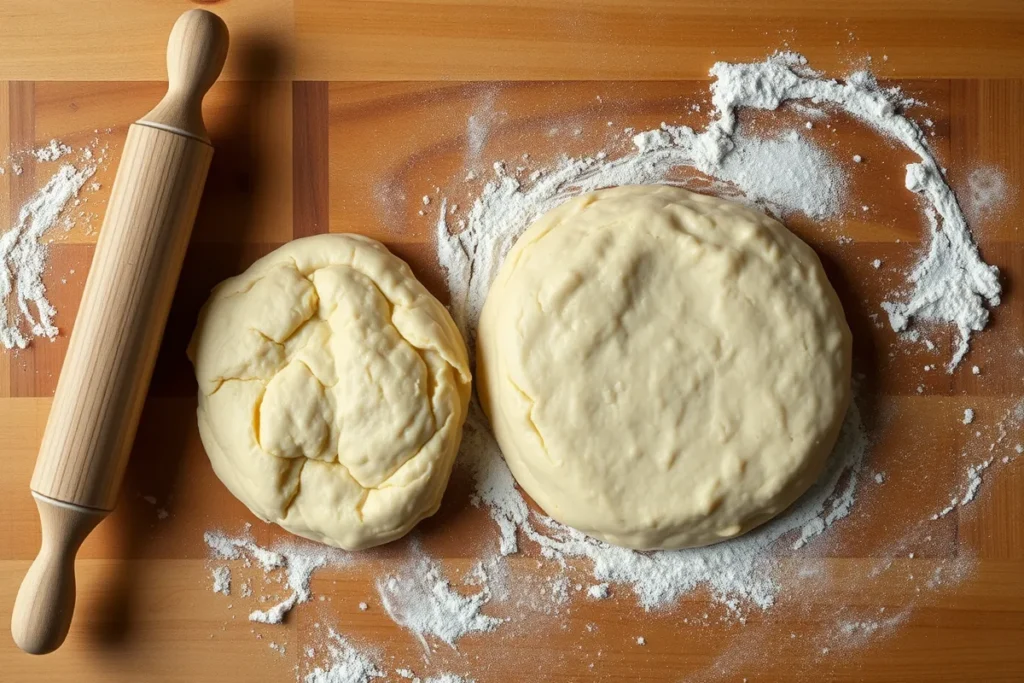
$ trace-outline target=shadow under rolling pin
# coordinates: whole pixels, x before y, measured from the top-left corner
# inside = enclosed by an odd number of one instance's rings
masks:
[[[51,652],[62,644],[70,628],[75,600],[74,560],[79,547],[95,526],[113,509],[130,452],[213,153],[201,114],[202,99],[220,74],[227,53],[228,33],[222,19],[207,11],[195,9],[182,14],[171,31],[167,51],[168,93],[153,110],[130,127],[30,484],[39,511],[42,533],[41,549],[21,585],[12,614],[12,635],[19,648],[36,655]]]

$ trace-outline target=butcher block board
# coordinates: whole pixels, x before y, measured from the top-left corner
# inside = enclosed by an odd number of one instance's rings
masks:
[[[291,681],[309,669],[302,650],[321,619],[380,656],[389,673],[403,665],[425,674],[449,670],[481,681],[1024,681],[1024,459],[988,471],[978,500],[936,522],[926,518],[963,487],[967,452],[976,456],[994,437],[997,420],[1024,395],[1024,298],[1019,287],[1024,268],[1024,5],[1010,0],[858,2],[607,0],[591,2],[237,0],[204,4],[226,18],[234,41],[224,76],[207,98],[206,114],[216,153],[118,508],[86,542],[78,558],[79,600],[71,636],[57,654],[31,658],[0,637],[0,680],[16,682]],[[283,625],[252,630],[245,617],[254,601],[213,594],[203,531],[214,528],[236,533],[248,521],[261,544],[286,536],[255,519],[218,483],[195,429],[196,388],[184,350],[199,308],[213,285],[291,238],[348,230],[378,238],[399,254],[443,301],[448,298],[432,245],[437,203],[424,208],[420,197],[442,193],[467,207],[479,185],[465,184],[468,116],[484,107],[497,113],[476,167],[530,153],[533,166],[552,164],[561,155],[628,149],[621,130],[668,123],[707,124],[707,70],[715,60],[754,60],[783,48],[798,50],[832,75],[864,65],[927,103],[912,114],[935,121],[933,143],[955,189],[962,190],[972,169],[997,167],[1012,189],[1007,204],[974,224],[982,255],[1001,269],[1004,301],[956,374],[922,370],[949,357],[950,330],[932,334],[943,355],[905,344],[871,318],[921,252],[923,221],[914,197],[902,187],[902,168],[914,158],[845,116],[807,134],[841,159],[859,153],[870,162],[851,172],[850,202],[871,210],[824,227],[798,215],[786,222],[821,254],[854,328],[860,404],[872,443],[867,471],[886,471],[884,486],[865,476],[852,515],[799,553],[783,552],[783,598],[770,610],[749,609],[745,625],[728,618],[703,590],[684,596],[673,608],[645,613],[625,587],[603,602],[575,599],[559,613],[438,648],[426,665],[420,643],[383,613],[373,582],[408,556],[409,539],[362,554],[358,562],[316,573],[313,603],[297,607]],[[89,209],[101,213],[128,124],[156,103],[163,91],[163,46],[172,21],[190,3],[149,0],[117,4],[92,0],[12,0],[0,6],[0,150],[3,155],[57,139],[78,147],[97,137],[110,147],[110,163],[98,171]],[[56,236],[46,281],[62,335],[0,356],[0,622],[8,623],[16,589],[38,547],[40,530],[27,486],[97,236],[79,225]],[[414,539],[456,578],[495,545],[496,531],[486,512],[470,505],[471,481],[458,469],[438,515],[419,526]],[[898,625],[856,644],[822,642],[840,615],[878,611],[901,615]],[[0,208],[4,229],[49,173],[32,168],[0,178]],[[546,573],[533,546],[508,560],[516,578]],[[968,568],[959,579],[924,591],[918,578],[951,563]],[[959,422],[965,408],[976,410],[979,439]],[[494,602],[487,612],[508,616],[510,608]],[[288,644],[284,655],[267,647],[269,640]],[[881,578],[870,573],[893,562]]]

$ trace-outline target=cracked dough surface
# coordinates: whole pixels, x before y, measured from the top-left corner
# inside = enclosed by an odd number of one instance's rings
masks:
[[[198,420],[202,440],[218,478],[255,514],[298,535],[347,549],[366,548],[396,539],[438,509],[457,453],[470,392],[470,375],[465,345],[448,312],[415,277],[407,265],[378,242],[361,236],[330,234],[295,240],[255,262],[248,270],[217,285],[203,309],[189,349],[199,386]]]
[[[835,442],[851,396],[851,337],[840,303],[813,251],[779,222],[733,202],[661,186],[632,186],[599,191],[570,200],[537,220],[511,249],[489,293],[478,328],[478,391],[507,462],[519,484],[553,518],[613,544],[640,549],[675,548],[705,545],[743,533],[783,511],[815,481]]]

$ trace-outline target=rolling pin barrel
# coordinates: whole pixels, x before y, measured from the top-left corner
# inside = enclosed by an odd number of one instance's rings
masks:
[[[74,556],[87,534],[115,506],[213,152],[202,118],[201,101],[220,73],[227,51],[227,27],[214,13],[193,9],[179,17],[171,33],[167,50],[168,91],[162,102],[129,129],[110,199],[46,426],[30,486],[40,513],[42,536],[41,551],[30,568],[17,596],[12,618],[12,636],[24,651],[40,654],[55,650],[63,641],[70,626],[75,597]]]

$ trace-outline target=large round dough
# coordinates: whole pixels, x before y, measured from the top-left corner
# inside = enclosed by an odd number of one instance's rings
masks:
[[[229,490],[260,518],[277,523],[295,534],[347,549],[365,548],[397,539],[438,508],[456,456],[470,393],[470,375],[465,344],[447,311],[415,277],[407,265],[378,242],[360,236],[332,234],[296,240],[260,259],[242,274],[217,285],[203,310],[189,348],[199,386],[198,416],[201,437],[215,471]]]
[[[777,221],[738,204],[669,187],[631,186],[593,192],[568,201],[537,220],[514,245],[489,293],[478,328],[478,388],[506,460],[519,484],[553,518],[608,542],[637,549],[676,548],[705,545],[744,533],[785,509],[814,482],[835,442],[851,396],[851,336],[839,301],[813,251]]]

